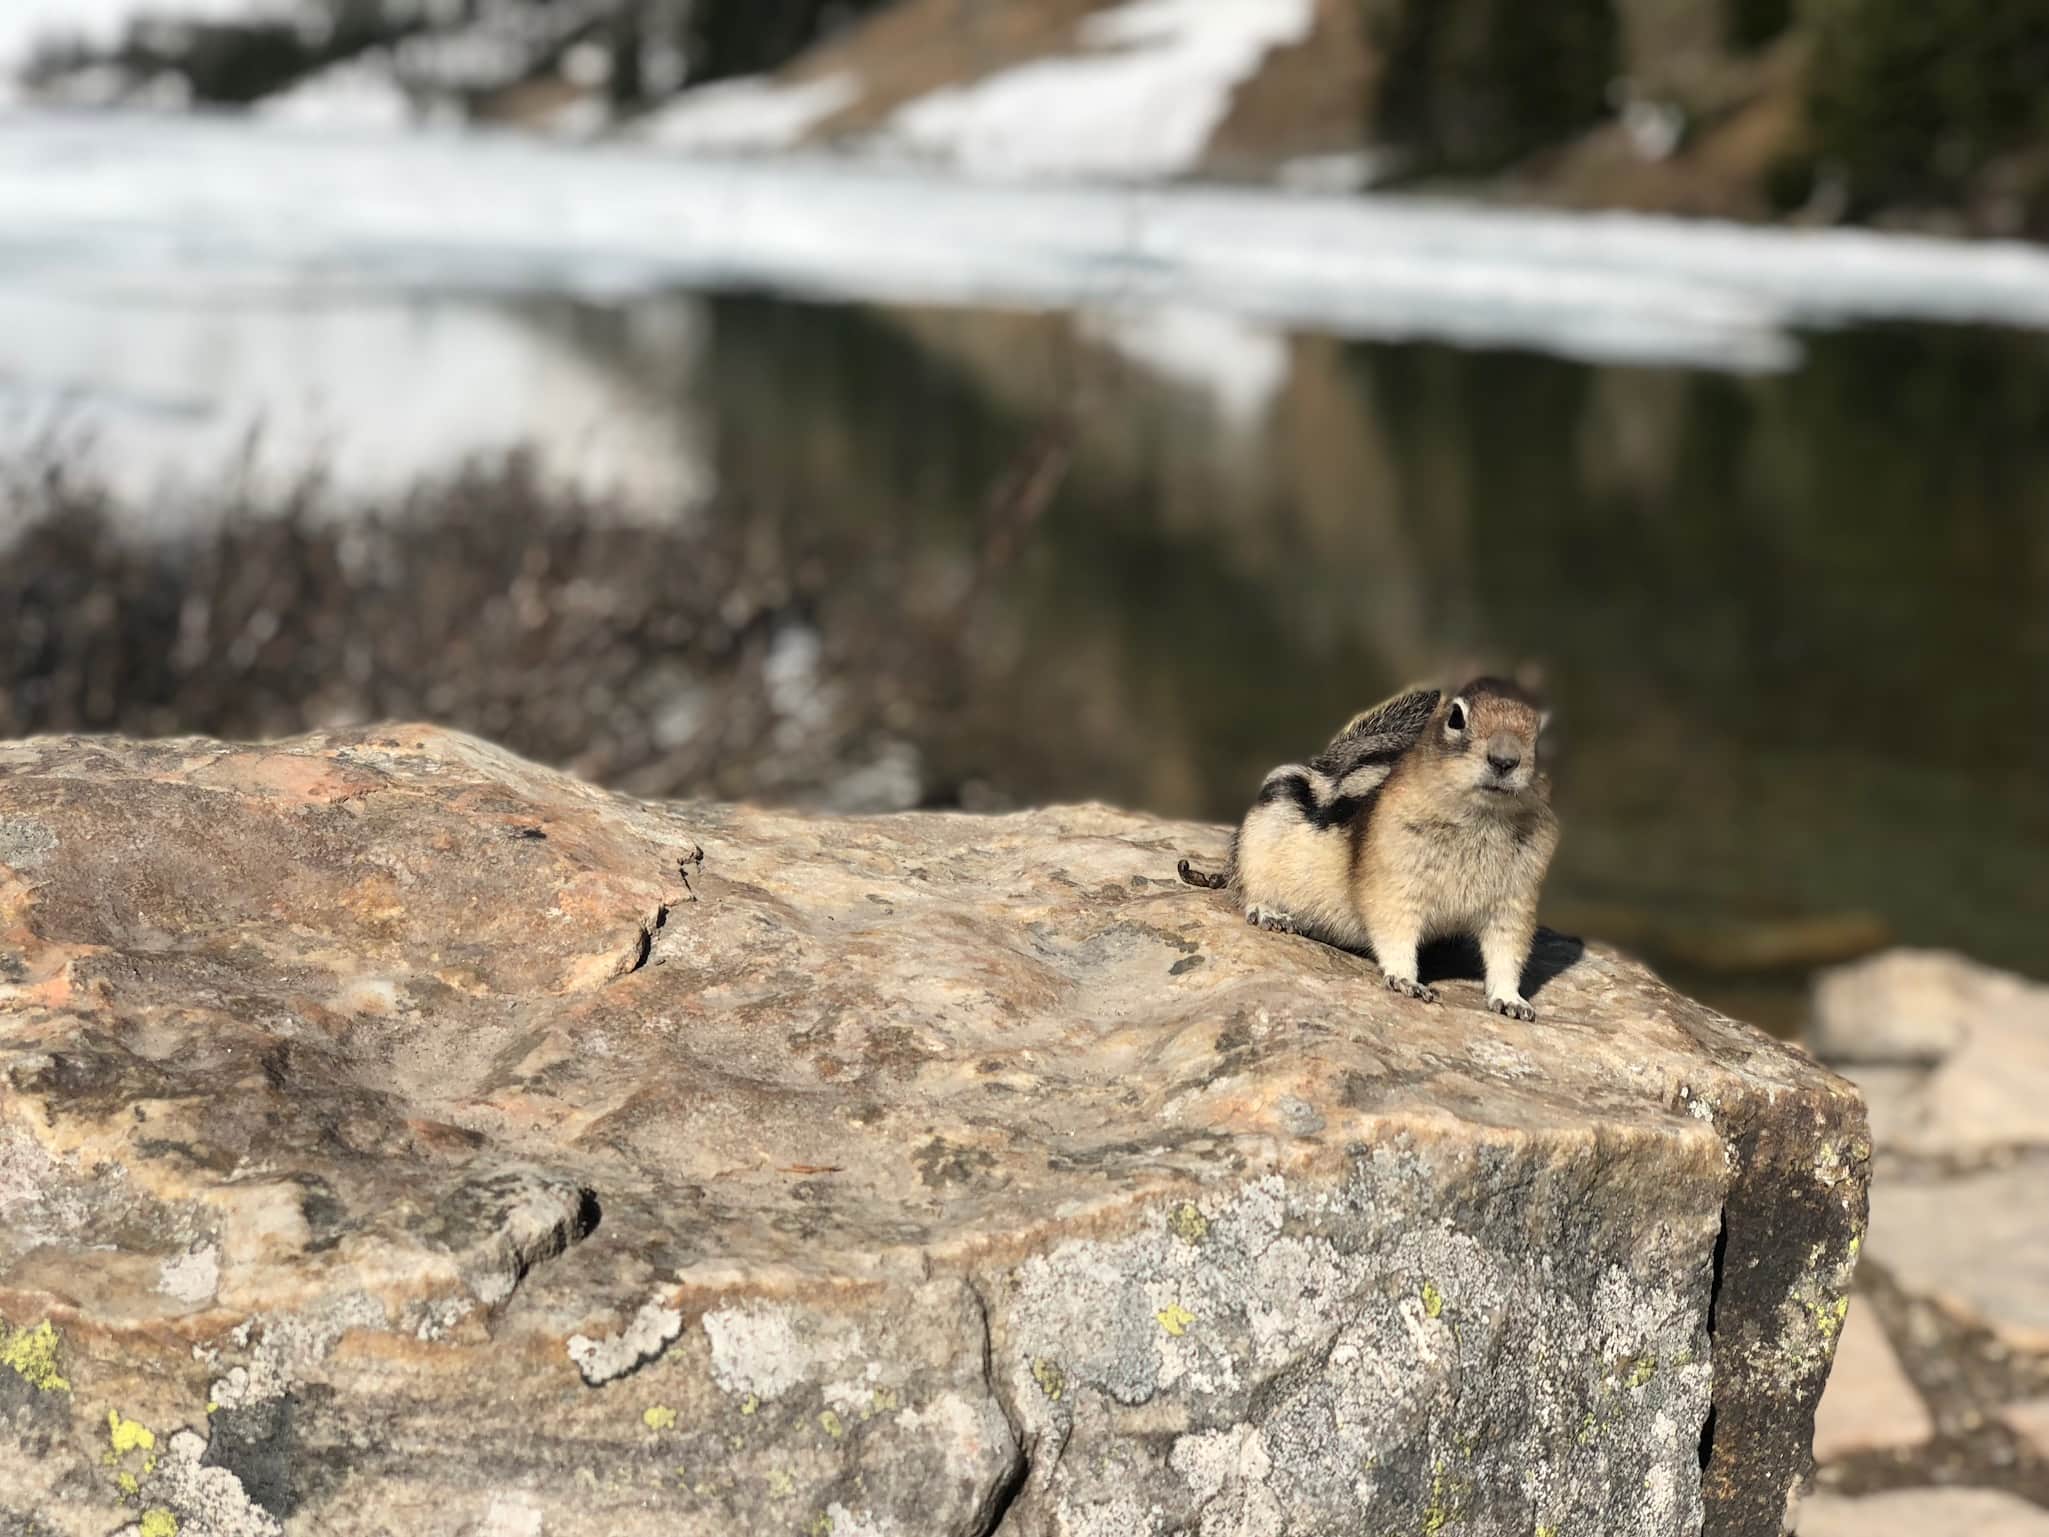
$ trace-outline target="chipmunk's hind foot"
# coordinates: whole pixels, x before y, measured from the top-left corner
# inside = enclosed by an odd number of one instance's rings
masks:
[[[1193,867],[1190,861],[1184,858],[1177,862],[1177,871],[1180,879],[1185,883],[1201,889],[1224,889],[1229,883],[1228,873],[1207,873]]]
[[[1266,931],[1290,934],[1298,933],[1295,919],[1291,914],[1279,909],[1256,904],[1247,908],[1245,914],[1247,923]]]
[[[1386,976],[1386,984],[1390,991],[1428,1003],[1436,1003],[1438,996],[1436,990],[1412,978],[1398,977],[1390,974]]]

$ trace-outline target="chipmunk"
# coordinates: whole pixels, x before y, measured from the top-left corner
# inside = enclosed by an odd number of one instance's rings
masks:
[[[1204,888],[1237,887],[1248,922],[1354,950],[1371,949],[1391,989],[1430,1003],[1437,993],[1417,980],[1417,953],[1426,939],[1472,933],[1481,945],[1490,1008],[1521,1020],[1536,1018],[1519,985],[1533,943],[1538,892],[1560,834],[1539,760],[1539,741],[1547,715],[1530,694],[1510,681],[1479,677],[1446,703],[1435,689],[1410,690],[1354,718],[1316,759],[1272,769],[1236,835],[1226,872],[1207,875],[1181,860],[1181,879]]]

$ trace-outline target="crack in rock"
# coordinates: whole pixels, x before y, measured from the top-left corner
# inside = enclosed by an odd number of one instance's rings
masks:
[[[669,903],[658,903],[652,914],[640,920],[634,937],[614,972],[615,979],[633,974],[646,966],[656,937],[665,925],[670,911]]]

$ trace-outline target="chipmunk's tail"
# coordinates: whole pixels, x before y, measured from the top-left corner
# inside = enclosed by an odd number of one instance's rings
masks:
[[[1177,873],[1184,883],[1202,889],[1222,889],[1230,885],[1229,873],[1207,873],[1194,868],[1188,859],[1184,858],[1177,863]]]

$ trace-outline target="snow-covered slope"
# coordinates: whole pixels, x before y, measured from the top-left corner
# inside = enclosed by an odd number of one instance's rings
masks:
[[[1088,18],[1079,29],[1080,53],[1026,64],[965,85],[942,88],[897,111],[880,137],[883,145],[977,174],[1075,176],[1141,179],[1177,176],[1195,170],[1237,90],[1273,48],[1307,41],[1315,16],[1314,0],[1129,0]]]

